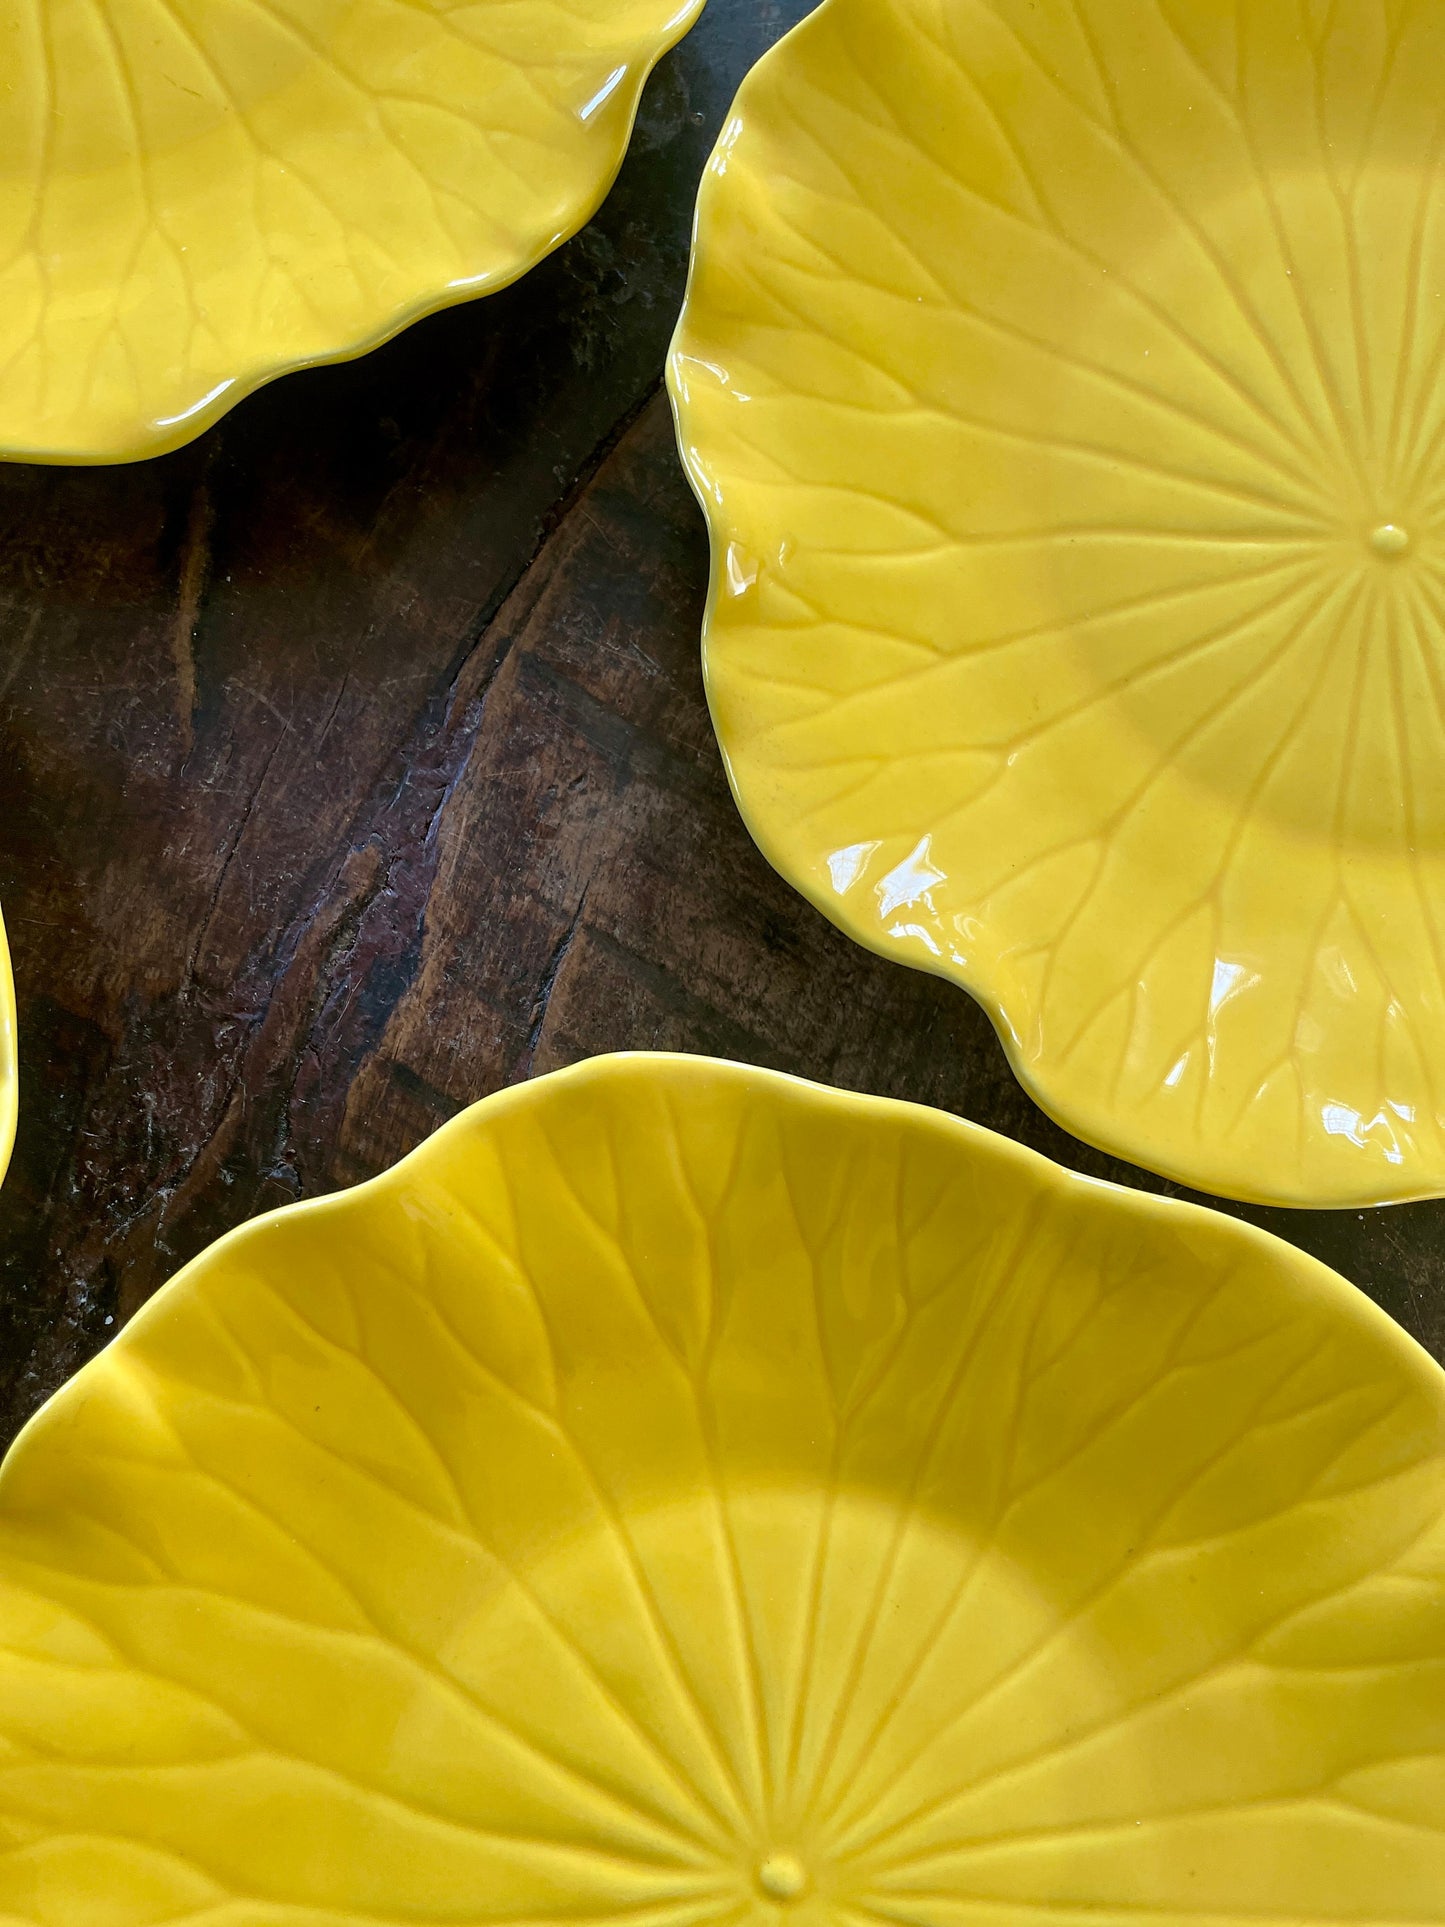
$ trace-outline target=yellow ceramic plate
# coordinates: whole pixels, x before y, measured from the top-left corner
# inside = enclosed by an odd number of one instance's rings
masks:
[[[25,1430],[0,1475],[0,1913],[6,1927],[486,1927],[486,1923],[892,1927],[1313,1927],[1445,1923],[1445,1375],[1358,1292],[1298,1252],[1219,1216],[1086,1182],[953,1118],[693,1058],[606,1058],[487,1100],[379,1181],[247,1226],[195,1262]]]
[[[17,0],[0,10],[0,452],[24,460],[116,461],[151,455],[190,439],[255,386],[286,369],[363,352],[423,313],[508,283],[575,231],[594,211],[619,166],[647,71],[696,16],[699,0],[55,0]]]
[[[670,367],[685,459],[712,523],[715,571],[705,650],[714,715],[744,814],[770,860],[847,930],[877,950],[957,979],[985,1003],[1030,1091],[1072,1130],[1116,1152],[1215,1192],[1282,1202],[1345,1205],[1445,1192],[1445,89],[1445,10],[1433,0],[829,0],[746,81],[703,185],[689,298]]]
[[[18,1114],[18,1078],[14,981],[3,918],[0,918],[0,1180],[5,1175],[13,1148]]]

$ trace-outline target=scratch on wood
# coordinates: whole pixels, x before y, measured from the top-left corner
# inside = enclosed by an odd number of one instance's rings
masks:
[[[0,700],[7,694],[22,665],[27,661],[32,644],[39,633],[45,606],[37,603],[27,619],[23,632],[17,639],[7,641],[4,664],[0,668]]]
[[[229,869],[243,838],[275,758],[290,731],[288,724],[279,734],[269,751],[223,855],[206,908],[188,957],[184,977],[187,982],[195,981],[199,958],[214,919]]]
[[[176,673],[175,701],[184,759],[194,746],[194,717],[197,694],[194,642],[199,610],[209,571],[211,537],[214,515],[209,489],[203,477],[192,494],[182,552],[176,611],[171,628],[171,651]]]

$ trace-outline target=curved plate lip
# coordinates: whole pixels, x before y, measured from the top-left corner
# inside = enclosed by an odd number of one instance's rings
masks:
[[[276,1207],[226,1232],[180,1269],[143,1304],[116,1336],[43,1403],[21,1427],[0,1461],[0,1514],[4,1510],[12,1468],[41,1445],[46,1433],[86,1398],[96,1376],[123,1369],[151,1320],[195,1288],[217,1259],[246,1250],[283,1221],[340,1223],[371,1205],[394,1202],[483,1122],[539,1103],[539,1093],[561,1093],[613,1082],[653,1089],[655,1079],[695,1078],[702,1083],[725,1081],[750,1090],[760,1102],[789,1097],[807,1102],[821,1114],[859,1121],[910,1118],[956,1148],[960,1157],[995,1162],[1025,1175],[1040,1195],[1175,1228],[1202,1241],[1235,1245],[1268,1260],[1284,1287],[1324,1300],[1332,1316],[1368,1333],[1445,1415],[1445,1368],[1361,1289],[1315,1257],[1264,1229],[1192,1201],[1167,1197],[1081,1174],[972,1120],[921,1103],[851,1091],[785,1072],[698,1054],[654,1051],[605,1053],[486,1095],[461,1111],[386,1170],[345,1190]]]
[[[0,916],[0,1182],[4,1179],[12,1154],[18,1119],[18,1053],[14,977],[3,916]]]
[[[689,407],[683,370],[699,259],[707,249],[702,234],[707,208],[726,171],[727,156],[758,86],[755,77],[771,62],[792,55],[794,42],[834,7],[834,0],[824,0],[764,53],[742,81],[702,175],[695,207],[684,296],[667,352],[665,376],[680,462],[703,514],[709,542],[709,577],[701,636],[702,671],[710,717],[732,796],[750,836],[771,867],[822,915],[862,947],[896,965],[941,978],[979,1004],[995,1030],[1013,1074],[1035,1104],[1060,1128],[1101,1151],[1192,1189],[1260,1206],[1307,1210],[1346,1211],[1431,1201],[1445,1196],[1445,1167],[1432,1174],[1420,1165],[1417,1180],[1321,1195],[1304,1187],[1243,1181],[1218,1182],[1223,1173],[1176,1163],[1145,1134],[1129,1131],[1111,1112],[1057,1102],[1042,1071],[1029,1061],[1021,1038],[998,993],[980,970],[969,972],[889,947],[850,905],[826,894],[819,882],[796,871],[740,782],[722,725],[710,650],[714,618],[725,580],[726,554],[735,530],[729,520],[724,479],[707,471],[689,434]]]
[[[422,319],[510,287],[573,237],[594,217],[611,191],[630,147],[645,85],[659,62],[685,37],[702,13],[707,0],[683,0],[656,37],[627,62],[626,113],[619,121],[616,139],[592,167],[556,231],[542,233],[505,268],[423,292],[376,315],[367,326],[333,348],[310,354],[278,354],[255,360],[178,415],[158,421],[137,420],[132,434],[111,444],[68,447],[38,443],[0,442],[0,461],[26,465],[88,467],[129,465],[171,453],[198,438],[249,396],[286,375],[355,361],[381,347]]]

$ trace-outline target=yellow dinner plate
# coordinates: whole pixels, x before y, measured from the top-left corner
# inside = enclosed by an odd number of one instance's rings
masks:
[[[5,1927],[490,1927],[496,1923],[797,1927],[1440,1927],[1445,1906],[1445,1375],[1369,1301],[1306,1256],[1226,1218],[1082,1180],[954,1118],[701,1059],[606,1058],[484,1101],[380,1180],[255,1222],[197,1260],[23,1432],[0,1473],[0,1913]]]
[[[0,453],[23,460],[120,461],[157,453],[192,438],[255,386],[290,367],[357,355],[424,313],[508,283],[575,231],[594,211],[619,166],[648,69],[697,16],[699,0],[16,0],[0,10]]]
[[[848,932],[879,951],[956,979],[987,1007],[1028,1089],[1069,1128],[1114,1152],[1215,1192],[1292,1204],[1363,1204],[1445,1192],[1445,37],[1438,0],[826,0],[745,82],[701,191],[691,287],[670,368],[684,457],[713,527],[714,566],[705,655],[714,717],[744,814],[769,859]]]
[[[18,1113],[18,1078],[14,981],[3,918],[0,918],[0,1180],[5,1176],[13,1149]]]

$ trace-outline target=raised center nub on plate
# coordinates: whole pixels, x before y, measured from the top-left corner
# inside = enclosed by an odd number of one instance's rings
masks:
[[[1370,547],[1381,557],[1394,558],[1404,553],[1409,548],[1410,538],[1407,531],[1395,523],[1387,522],[1376,527],[1369,536]]]
[[[807,1886],[807,1874],[801,1862],[795,1855],[785,1852],[776,1852],[768,1855],[760,1864],[757,1871],[758,1884],[765,1894],[776,1900],[787,1901],[797,1898]]]

